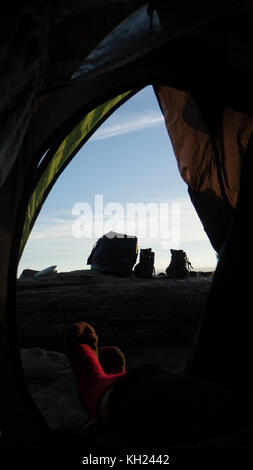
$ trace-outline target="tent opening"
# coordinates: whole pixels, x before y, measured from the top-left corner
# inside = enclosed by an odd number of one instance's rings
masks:
[[[26,376],[32,396],[52,427],[78,425],[84,417],[76,393],[70,366],[66,359],[64,339],[68,328],[76,321],[86,321],[94,326],[99,336],[101,346],[114,344],[124,352],[129,369],[145,361],[157,363],[170,370],[183,372],[194,335],[211,283],[216,264],[216,253],[209,240],[188,195],[187,186],[180,176],[177,163],[160,108],[152,87],[143,89],[114,112],[94,134],[61,175],[44,204],[25,247],[18,269],[17,320],[20,347]],[[111,231],[136,236],[138,241],[138,263],[141,249],[151,249],[154,253],[154,271],[152,279],[137,278],[134,274],[128,278],[106,275],[91,270],[87,260],[98,238]],[[191,263],[195,274],[183,279],[169,279],[164,275],[171,261],[171,249],[185,251]]]

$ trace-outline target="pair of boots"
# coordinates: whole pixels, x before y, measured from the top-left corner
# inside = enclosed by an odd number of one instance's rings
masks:
[[[152,277],[155,271],[154,266],[154,261],[155,255],[151,248],[147,248],[149,249],[141,249],[140,252],[140,260],[138,264],[134,267],[134,272],[135,276],[142,278],[147,278],[145,279],[152,278]]]
[[[171,254],[171,260],[170,264],[166,269],[166,274],[168,277],[177,278],[184,278],[188,276],[189,272],[192,268],[192,266],[190,262],[187,257],[186,253],[182,250],[176,250],[172,249],[170,250]]]

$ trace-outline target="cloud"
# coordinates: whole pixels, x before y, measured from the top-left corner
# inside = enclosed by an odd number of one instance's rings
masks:
[[[79,238],[83,240],[96,240],[100,236],[112,230],[121,233],[126,233],[137,236],[141,243],[155,242],[159,244],[174,243],[195,243],[208,240],[199,218],[193,206],[188,198],[179,198],[171,201],[129,204],[112,203],[104,205],[102,214],[96,214],[93,207],[90,205],[90,211],[85,214],[81,209],[73,215],[68,212],[65,213],[65,217],[61,217],[58,212],[54,215],[41,217],[33,229],[30,237],[30,241],[53,239],[58,240],[58,244],[63,240]]]
[[[59,240],[59,239],[68,237],[72,237],[72,225],[73,221],[69,219],[65,219],[57,217],[50,217],[44,216],[39,219],[31,233],[29,240],[35,240],[50,239],[54,238]]]
[[[164,118],[160,112],[147,111],[147,113],[143,114],[129,113],[119,121],[119,120],[114,118],[115,123],[110,120],[110,124],[106,124],[102,126],[95,133],[91,138],[92,141],[107,139],[112,137],[147,129],[155,126],[159,125],[164,122]]]

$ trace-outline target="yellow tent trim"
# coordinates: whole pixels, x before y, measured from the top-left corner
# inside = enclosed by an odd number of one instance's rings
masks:
[[[39,180],[30,198],[25,219],[20,247],[19,259],[21,258],[23,251],[35,221],[44,201],[44,197],[47,192],[50,185],[56,177],[78,146],[84,139],[91,136],[94,128],[99,126],[99,122],[104,120],[107,114],[111,113],[111,112],[114,107],[118,107],[119,103],[126,98],[130,91],[128,91],[100,105],[88,113],[68,135],[58,148]]]

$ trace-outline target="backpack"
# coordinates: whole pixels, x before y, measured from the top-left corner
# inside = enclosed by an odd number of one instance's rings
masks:
[[[136,262],[138,252],[137,237],[123,234],[119,234],[115,232],[110,232],[99,239],[93,248],[86,264],[91,265],[91,269],[99,271],[103,273],[122,277],[126,277],[132,274],[133,267]]]

